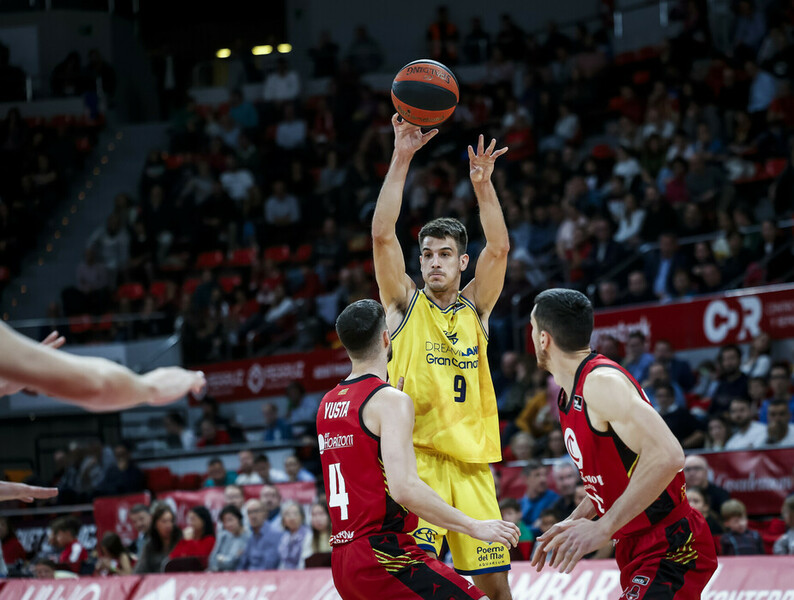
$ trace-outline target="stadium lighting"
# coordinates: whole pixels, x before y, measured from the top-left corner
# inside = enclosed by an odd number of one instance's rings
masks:
[[[261,45],[253,47],[251,51],[253,55],[259,56],[262,55],[270,55],[273,51],[273,46],[268,44],[269,45]]]
[[[278,52],[283,54],[290,53],[292,49],[292,48],[291,44],[287,43],[282,43],[277,46],[277,48]]]
[[[228,58],[231,54],[231,50],[228,48],[221,48],[223,49],[219,49],[216,53],[216,57],[222,59]]]

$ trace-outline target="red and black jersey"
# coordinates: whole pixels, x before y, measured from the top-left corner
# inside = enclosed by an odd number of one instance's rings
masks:
[[[635,379],[618,364],[602,355],[592,352],[578,367],[573,384],[573,398],[569,399],[563,389],[559,396],[560,420],[567,451],[578,468],[586,491],[600,515],[604,514],[624,492],[627,487],[638,458],[637,454],[630,450],[610,426],[606,432],[596,430],[591,424],[587,410],[587,402],[583,392],[586,378],[594,369],[604,367],[617,369],[626,376],[636,389],[643,401],[648,402],[646,395]],[[655,525],[665,525],[681,517],[688,509],[685,492],[685,482],[683,472],[679,472],[655,501],[614,535],[617,539]]]
[[[331,546],[336,546],[356,539],[383,532],[409,533],[417,527],[417,517],[390,497],[380,449],[380,438],[367,429],[362,419],[362,409],[376,392],[389,384],[374,375],[365,375],[354,379],[344,381],[324,396],[319,406],[317,418],[318,439],[327,500],[332,526]]]

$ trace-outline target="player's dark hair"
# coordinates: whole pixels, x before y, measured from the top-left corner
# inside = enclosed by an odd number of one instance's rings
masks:
[[[418,242],[421,250],[424,237],[430,237],[443,240],[447,237],[452,237],[457,246],[458,254],[462,255],[466,253],[468,238],[466,228],[458,219],[446,217],[442,217],[433,220],[424,225],[419,232],[418,237]]]
[[[369,354],[381,333],[386,328],[384,308],[377,302],[370,299],[363,299],[355,302],[346,307],[336,320],[336,331],[342,343],[352,358],[363,358]]]
[[[535,319],[540,331],[544,330],[550,334],[559,348],[564,352],[572,352],[589,348],[593,327],[593,308],[591,302],[583,293],[572,289],[554,288],[541,292],[535,299]]]

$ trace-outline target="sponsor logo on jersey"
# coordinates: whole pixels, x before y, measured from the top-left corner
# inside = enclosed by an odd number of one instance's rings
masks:
[[[591,475],[587,475],[581,474],[582,481],[585,483],[596,484],[596,483],[602,486],[604,485],[603,479],[600,474],[596,476]]]
[[[647,586],[649,582],[649,577],[640,575],[633,577],[632,582],[633,583],[645,586]]]
[[[564,439],[567,451],[573,461],[579,470],[581,471],[583,467],[583,458],[575,434],[571,428],[566,428],[564,435]]]
[[[354,445],[354,438],[353,434],[341,435],[332,435],[327,433],[318,435],[319,451],[321,455],[327,450],[333,450],[351,447]]]
[[[443,331],[444,335],[450,340],[453,345],[457,343],[458,341],[458,337],[456,333],[452,332],[452,333],[445,331]]]
[[[425,542],[433,545],[438,534],[438,532],[431,528],[424,527],[418,529],[413,533],[413,537],[419,541]]]
[[[504,545],[500,544],[493,546],[493,542],[490,542],[487,547],[481,546],[477,547],[478,562],[481,564],[485,563],[490,564],[499,561],[505,560],[506,554]]]
[[[340,390],[337,395],[339,396],[348,394],[349,388],[344,388]]]
[[[466,306],[464,302],[459,301],[454,305],[453,310],[453,314],[457,313],[459,310],[463,310]]]
[[[324,418],[328,419],[341,418],[347,416],[350,404],[350,401],[341,401],[339,402],[327,402],[324,406]]]
[[[582,411],[583,401],[583,397],[579,395],[574,395],[573,400],[573,406],[574,410],[578,411]]]
[[[438,343],[430,341],[426,341],[425,346],[425,351],[430,352],[435,352],[443,354],[450,354],[461,357],[477,356],[479,348],[475,346],[463,349],[456,349],[449,345],[442,343]],[[454,336],[450,338],[448,333],[444,332],[453,344],[458,341],[457,334],[451,334]]]
[[[337,533],[331,536],[329,541],[331,545],[337,545],[349,542],[354,539],[355,531],[349,531],[345,530]]]

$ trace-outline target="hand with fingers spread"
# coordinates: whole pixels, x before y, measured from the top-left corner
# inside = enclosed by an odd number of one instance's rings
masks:
[[[37,499],[46,499],[55,497],[58,493],[58,488],[48,488],[26,485],[28,484],[0,481],[0,501],[15,500],[20,500],[24,502],[32,502]]]
[[[423,146],[438,133],[438,129],[433,129],[423,134],[421,127],[413,125],[404,120],[396,113],[392,116],[392,122],[395,134],[395,152],[412,155]]]
[[[476,154],[472,146],[468,146],[468,152],[470,163],[470,176],[472,183],[483,183],[489,181],[494,168],[495,159],[507,152],[509,148],[505,147],[495,151],[496,140],[492,139],[488,147],[484,148],[484,136],[481,134],[478,140]]]
[[[604,546],[610,541],[611,537],[604,529],[599,521],[593,521],[583,518],[566,520],[556,524],[544,534],[537,538],[538,545],[534,553],[531,563],[539,573],[546,562],[546,557],[549,552],[553,553],[550,566],[557,569],[562,573],[570,573],[582,557]]]
[[[501,543],[508,547],[513,547],[517,546],[520,536],[519,528],[513,523],[500,520],[476,520],[468,533],[472,537],[487,542]]]
[[[43,346],[48,347],[56,350],[62,347],[65,343],[65,338],[59,335],[58,330],[52,332],[44,339],[39,343]],[[26,387],[11,381],[6,381],[0,378],[0,396],[13,394],[17,393]]]

